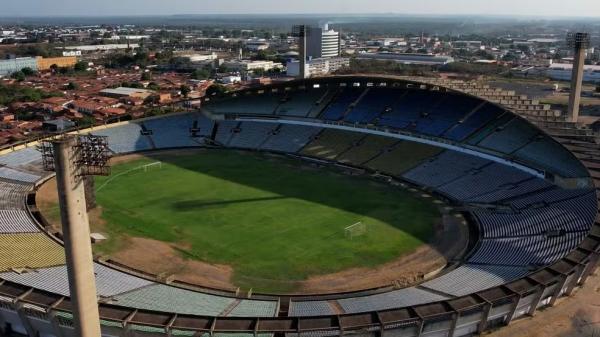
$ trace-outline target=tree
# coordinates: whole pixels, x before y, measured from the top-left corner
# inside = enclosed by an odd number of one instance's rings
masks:
[[[206,95],[209,96],[217,95],[217,96],[225,94],[228,90],[225,86],[218,84],[212,84],[206,91]]]
[[[80,87],[76,84],[78,83],[70,82],[66,85],[66,89],[69,90],[76,90]]]
[[[195,69],[191,74],[191,78],[197,80],[204,80],[209,78],[210,74],[210,72],[205,69]]]
[[[78,72],[82,72],[87,70],[87,63],[82,61],[80,61],[76,63],[74,67],[74,70]]]
[[[28,67],[25,67],[21,69],[21,72],[26,76],[31,76],[35,74],[35,72],[32,68]]]
[[[150,81],[152,78],[152,76],[150,72],[144,72],[143,74],[142,72],[141,80],[144,81]]]
[[[24,75],[23,71],[19,71],[12,73],[11,78],[15,79],[20,82],[24,81],[25,79],[25,73]]]
[[[185,85],[181,85],[180,88],[181,95],[184,95],[182,96],[187,97],[191,91],[191,88],[189,86]]]
[[[147,89],[154,90],[154,91],[158,91],[160,90],[160,86],[155,82],[151,82],[147,85]]]

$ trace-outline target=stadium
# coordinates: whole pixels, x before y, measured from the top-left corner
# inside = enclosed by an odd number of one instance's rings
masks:
[[[600,251],[600,218],[598,214],[598,169],[580,158],[597,158],[598,146],[561,138],[561,143],[533,124],[500,105],[442,86],[404,79],[363,76],[342,76],[293,81],[206,97],[199,112],[152,117],[77,131],[106,137],[115,161],[111,177],[96,179],[97,200],[114,231],[174,242],[189,235],[187,219],[166,211],[188,212],[201,223],[212,219],[226,231],[221,233],[203,224],[196,234],[204,240],[183,245],[182,252],[214,264],[241,261],[245,277],[235,277],[238,290],[156,275],[99,255],[94,264],[103,336],[269,336],[273,335],[330,336],[473,336],[505,325],[555,303],[559,298],[571,295],[595,271]],[[3,151],[0,157],[0,324],[6,331],[33,336],[73,336],[73,316],[60,231],[51,230],[51,215],[38,204],[40,193],[54,178],[44,170],[37,142]],[[347,269],[380,266],[431,242],[434,234],[462,243],[446,252],[431,244],[447,257],[442,267],[429,266],[409,281],[344,284],[312,291],[281,284],[286,278],[295,281],[317,274],[343,272]],[[245,246],[230,239],[234,232],[253,243]],[[228,192],[233,186],[245,186],[247,194]],[[289,185],[290,176],[299,178],[297,186]],[[161,207],[163,198],[176,207]],[[319,265],[317,270],[306,270],[306,265]],[[462,224],[464,235],[454,236]],[[404,277],[400,269],[394,280]],[[139,195],[139,203],[128,200]],[[235,250],[232,258],[222,257]]]

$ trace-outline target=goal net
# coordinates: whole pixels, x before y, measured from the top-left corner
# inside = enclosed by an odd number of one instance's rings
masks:
[[[113,176],[112,176],[96,189],[97,193],[113,181],[118,178],[133,172],[140,171],[147,172],[151,170],[162,169],[162,162],[155,162],[143,165],[128,170],[117,174]]]
[[[362,236],[366,234],[368,231],[368,225],[362,222],[358,222],[354,224],[346,227],[345,226],[344,231],[345,237],[352,239],[356,237]]]

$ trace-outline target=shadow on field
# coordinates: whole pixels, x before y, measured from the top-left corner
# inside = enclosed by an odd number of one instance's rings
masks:
[[[271,201],[276,200],[287,199],[287,197],[279,196],[274,197],[252,198],[229,200],[201,200],[201,199],[176,202],[172,204],[173,208],[179,211],[188,211],[219,206],[225,206],[233,204],[247,203],[260,202]]]
[[[225,149],[205,149],[203,150],[173,155],[168,153],[146,154],[146,157],[190,171],[196,172],[238,184],[266,191],[275,195],[261,198],[235,199],[230,200],[200,199],[176,202],[172,204],[175,210],[190,211],[197,209],[218,207],[241,203],[264,202],[294,198],[357,214],[357,216],[369,216],[395,226],[406,233],[426,243],[432,240],[432,228],[423,224],[431,220],[430,215],[437,216],[436,224],[440,222],[441,216],[436,205],[429,200],[419,198],[407,191],[398,189],[365,177],[347,176],[325,168],[316,170],[304,161],[290,158],[277,158],[259,153]],[[391,212],[373,209],[374,202],[386,209],[402,210],[403,221],[397,218],[399,212]],[[398,193],[404,193],[406,202],[398,205]],[[360,188],[367,181],[371,187],[367,192]],[[257,204],[257,207],[268,207],[268,204]],[[332,179],[333,175],[340,176]]]

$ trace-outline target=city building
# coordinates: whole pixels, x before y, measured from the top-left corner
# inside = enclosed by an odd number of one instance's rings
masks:
[[[209,53],[202,53],[194,51],[182,51],[180,52],[174,52],[175,56],[183,58],[189,59],[190,62],[200,62],[213,61],[218,59],[218,55],[217,54],[213,52]]]
[[[279,69],[284,68],[282,64],[271,61],[259,60],[254,61],[250,60],[236,60],[224,62],[224,66],[230,70],[235,71],[239,71],[250,72],[258,70],[267,71],[274,69]]]
[[[308,61],[306,65],[306,72],[307,76],[314,77],[323,76],[336,71],[341,68],[350,66],[350,59],[341,57],[336,57],[332,58],[322,58],[312,59]],[[294,77],[299,76],[300,66],[300,62],[297,60],[290,60],[287,64],[287,75]]]
[[[432,54],[399,53],[360,53],[356,55],[358,59],[376,60],[389,61],[393,61],[404,64],[425,65],[443,65],[454,62],[453,58],[449,56],[436,55]]]
[[[75,66],[77,62],[77,58],[74,56],[62,56],[64,57],[59,57],[47,58],[37,57],[37,67],[38,71],[43,71],[50,70],[53,65],[55,65],[60,68],[66,68]]]
[[[267,50],[270,46],[270,45],[266,40],[262,39],[253,39],[245,42],[245,47],[247,50],[254,51]]]
[[[130,97],[136,97],[144,99],[148,97],[153,94],[153,91],[145,89],[134,88],[122,87],[111,89],[104,89],[100,91],[100,94],[107,97],[117,98]]]
[[[8,76],[25,68],[29,68],[35,71],[39,70],[38,69],[38,63],[36,58],[32,57],[25,57],[21,58],[15,58],[4,60],[0,60],[0,77]]]
[[[550,65],[546,71],[546,75],[551,78],[557,80],[571,81],[572,71],[573,65],[564,63],[555,63]],[[587,82],[591,82],[600,83],[600,66],[596,65],[585,65],[584,68],[583,81]]]
[[[332,29],[329,29],[328,24],[325,24],[321,27],[307,27],[307,58],[340,57],[340,34]]]

